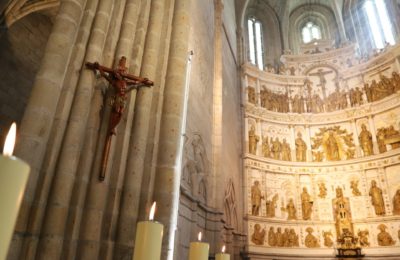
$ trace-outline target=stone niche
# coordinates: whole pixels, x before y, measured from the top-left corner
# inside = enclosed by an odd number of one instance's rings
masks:
[[[293,73],[278,74],[259,70],[249,65],[244,66],[243,86],[245,114],[244,121],[244,144],[243,159],[246,193],[244,210],[248,234],[246,256],[250,259],[285,259],[300,255],[313,259],[333,259],[337,253],[338,239],[347,230],[353,233],[366,258],[395,257],[400,255],[400,93],[395,79],[399,70],[397,57],[400,52],[400,46],[394,46],[367,60],[359,60],[353,56],[354,46],[349,45],[339,49],[305,55],[284,55],[281,59],[287,68],[292,68]],[[313,109],[306,100],[316,94],[321,101],[318,111]],[[302,107],[295,110],[295,98],[303,99]],[[374,100],[370,98],[371,85],[375,94]],[[277,104],[271,104],[271,100],[278,100]],[[385,87],[392,89],[385,93]]]

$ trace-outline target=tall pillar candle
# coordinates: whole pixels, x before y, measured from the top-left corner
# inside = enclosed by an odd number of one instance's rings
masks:
[[[27,181],[30,169],[29,165],[16,157],[12,156],[12,154],[14,147],[16,132],[16,126],[14,122],[7,136],[3,151],[3,155],[0,155],[0,218],[1,222],[0,227],[0,260],[6,259],[7,254],[13,232]]]
[[[215,260],[230,260],[230,255],[226,253],[225,252],[225,244],[222,248],[221,253],[217,253],[215,256]]]
[[[199,232],[198,239],[199,241],[190,243],[189,256],[189,260],[208,260],[209,250],[209,245],[210,244],[201,242],[201,232]]]
[[[161,255],[161,250],[163,231],[163,224],[153,221],[153,218],[156,204],[154,203],[150,211],[150,216],[148,221],[142,221],[138,223],[137,227],[135,243],[133,260],[159,260]]]

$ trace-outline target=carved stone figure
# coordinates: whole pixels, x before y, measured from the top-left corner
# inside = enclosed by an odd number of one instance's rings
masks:
[[[358,231],[359,243],[361,247],[366,247],[370,246],[369,239],[368,240],[369,232],[366,228],[365,230],[360,230]]]
[[[281,147],[282,160],[287,161],[291,161],[291,153],[289,144],[287,143],[285,138],[284,137]]]
[[[318,239],[311,233],[313,233],[313,229],[310,227],[309,226],[306,230],[307,234],[308,233],[305,238],[305,246],[309,248],[316,248],[320,247],[320,245]]]
[[[351,215],[349,199],[344,197],[342,188],[338,187],[336,189],[336,198],[332,201],[335,220],[336,233],[339,238],[342,234],[343,234],[345,230],[347,230],[351,233],[353,233],[353,225],[351,221],[352,219]]]
[[[392,149],[395,149],[400,147],[400,142],[397,140],[400,140],[400,132],[396,130],[395,130],[393,125],[392,125],[388,128],[386,129],[385,134],[385,139],[397,139],[395,140],[390,142]]]
[[[299,236],[298,236],[293,228],[291,228],[289,234],[289,243],[290,247],[299,247]]]
[[[251,128],[248,134],[249,134],[249,151],[250,153],[255,155],[256,153],[257,148],[257,144],[259,141],[259,136],[257,135],[256,134],[254,125],[251,125]]]
[[[289,238],[290,235],[289,228],[285,228],[284,231],[283,236],[282,234],[283,246],[286,247],[290,247],[290,243]]]
[[[283,235],[281,231],[281,229],[279,226],[277,229],[276,235],[275,233],[276,237],[276,246],[279,247],[283,247],[284,243],[283,239]]]
[[[265,229],[262,229],[261,231],[261,226],[259,224],[255,224],[254,226],[254,230],[252,236],[251,235],[251,240],[254,244],[259,245],[263,245],[266,233]]]
[[[256,104],[256,96],[255,89],[252,87],[248,87],[248,101],[253,104]]]
[[[393,198],[393,215],[400,215],[400,190],[399,188],[396,192],[396,193]]]
[[[295,113],[304,113],[304,100],[302,96],[298,94],[296,94],[292,100],[292,112]]]
[[[352,180],[350,183],[350,186],[352,190],[352,194],[355,196],[361,196],[361,193],[358,188],[358,182],[360,181],[356,180]]]
[[[354,88],[356,89],[351,89],[350,92],[350,98],[351,106],[355,106],[362,105],[363,101],[362,97],[363,93],[362,92],[359,88],[359,87]]]
[[[311,99],[311,111],[309,112],[315,113],[319,113],[323,112],[323,102],[320,96],[316,93],[315,92]]]
[[[361,147],[363,151],[364,156],[366,156],[373,155],[373,151],[372,136],[370,132],[367,129],[364,123],[363,125],[362,123],[361,128],[362,130],[359,135],[359,140]]]
[[[339,147],[336,139],[333,132],[331,131],[329,131],[329,133],[328,137],[325,142],[327,155],[326,153],[326,155],[328,160],[331,161],[335,161],[340,160],[339,153]]]
[[[318,197],[319,196],[321,198],[325,198],[327,194],[327,189],[324,183],[322,182],[320,183],[318,183],[319,191]]]
[[[311,199],[311,196],[308,194],[307,189],[306,187],[303,187],[303,191],[301,195],[302,207],[302,212],[303,220],[309,220],[311,219],[312,207],[313,203]]]
[[[266,136],[263,138],[262,149],[263,156],[267,158],[270,157],[270,150],[269,141],[267,136]]]
[[[272,227],[271,226],[268,232],[268,242],[269,246],[273,247],[276,246],[276,235],[274,231],[274,228]]]
[[[299,131],[297,134],[297,137],[295,141],[296,151],[296,160],[300,162],[305,162],[306,160],[306,155],[307,147],[305,142],[302,138],[302,135]]]
[[[313,157],[315,158],[313,158],[315,162],[322,162],[323,158],[323,152],[321,151],[312,151]]]
[[[389,233],[386,231],[387,227],[385,224],[380,224],[378,227],[378,228],[380,231],[381,232],[377,235],[378,245],[381,246],[390,246],[395,244],[395,242]]]
[[[279,198],[278,195],[279,194],[275,194],[272,199],[273,200],[267,200],[266,203],[267,217],[275,217],[275,210],[278,198]]]
[[[387,150],[385,142],[385,137],[386,133],[385,128],[379,128],[377,132],[377,140],[379,152],[382,153],[386,152]]]
[[[263,199],[259,185],[259,181],[255,181],[253,186],[251,188],[251,193],[252,211],[252,215],[258,216],[259,215],[259,211],[261,204],[261,199]]]
[[[273,140],[271,150],[272,156],[273,158],[279,160],[282,147],[281,149],[281,144],[277,136],[274,141]]]
[[[378,188],[375,180],[372,180],[371,183],[371,187],[369,193],[369,195],[371,198],[372,205],[374,206],[375,212],[376,215],[381,216],[385,215],[385,207],[383,198],[382,194],[382,190],[379,187]]]
[[[396,92],[400,90],[400,75],[396,72],[392,72],[392,79],[391,77],[392,84],[394,87],[394,92]]]
[[[324,244],[324,246],[331,248],[333,245],[334,244],[332,239],[332,235],[331,231],[323,231]]]
[[[286,207],[286,210],[288,214],[287,220],[295,220],[297,219],[296,214],[296,208],[292,198],[291,198],[288,203]]]

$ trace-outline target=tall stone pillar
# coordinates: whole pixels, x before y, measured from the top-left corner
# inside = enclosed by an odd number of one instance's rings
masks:
[[[94,75],[93,71],[87,69],[83,69],[79,79],[69,120],[65,133],[62,149],[58,161],[58,165],[51,189],[40,240],[37,257],[39,259],[61,259],[63,248],[63,244],[70,202],[75,181],[79,160],[85,137],[87,122],[91,104],[94,82]],[[109,25],[111,12],[113,8],[113,2],[105,0],[100,0],[86,52],[85,61],[102,61],[102,54]]]
[[[116,243],[114,249],[114,258],[118,259],[129,256],[133,253],[134,237],[139,208],[140,195],[140,190],[142,182],[143,173],[150,119],[151,107],[153,99],[153,88],[159,87],[160,83],[157,80],[159,65],[159,55],[162,41],[161,37],[162,31],[167,29],[163,23],[163,19],[167,12],[166,8],[166,4],[164,0],[152,0],[150,8],[150,15],[145,44],[143,58],[143,65],[141,71],[141,76],[146,77],[155,81],[155,86],[151,88],[142,88],[137,92],[132,132],[129,145],[129,157],[127,163],[124,183],[121,201],[121,205],[118,223]]]
[[[45,53],[39,70],[36,77],[20,128],[19,135],[19,139],[16,147],[15,154],[24,160],[32,167],[18,218],[15,236],[11,246],[10,253],[13,258],[15,253],[15,259],[19,259],[23,237],[26,231],[30,211],[36,190],[40,171],[48,142],[57,106],[65,76],[83,12],[86,0],[61,0],[59,11],[54,23],[52,31],[47,43]]]
[[[181,150],[183,138],[181,137],[183,107],[185,82],[185,77],[186,57],[188,49],[188,45],[190,18],[191,0],[175,0],[175,6],[172,27],[171,42],[164,94],[164,102],[162,112],[158,157],[154,187],[154,200],[158,202],[158,211],[160,222],[164,224],[164,231],[162,255],[161,259],[173,260],[173,253],[178,213],[181,166],[178,162],[181,155]]]

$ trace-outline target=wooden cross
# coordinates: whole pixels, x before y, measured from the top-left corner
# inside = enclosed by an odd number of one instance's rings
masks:
[[[121,119],[126,106],[127,98],[127,93],[134,89],[137,89],[141,87],[151,87],[154,83],[148,79],[132,75],[127,73],[126,62],[126,57],[122,56],[116,68],[114,69],[103,66],[96,62],[93,63],[87,62],[86,67],[94,71],[99,71],[101,76],[105,78],[115,90],[115,95],[112,100],[111,105],[112,107],[108,124],[105,146],[103,151],[101,167],[99,176],[99,180],[102,181],[105,179],[105,174],[107,167],[109,153],[111,145],[111,137],[116,134],[116,127],[119,123]]]

